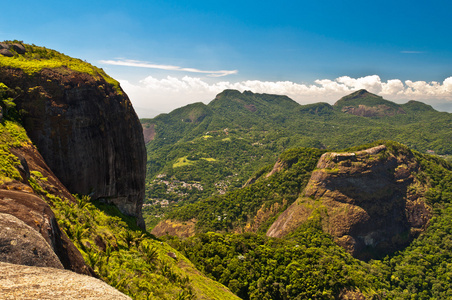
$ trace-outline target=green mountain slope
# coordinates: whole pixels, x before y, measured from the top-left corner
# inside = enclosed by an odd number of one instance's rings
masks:
[[[323,103],[300,105],[286,96],[259,94],[226,90],[207,105],[200,103],[192,104],[178,109],[168,114],[162,114],[153,119],[141,120],[143,127],[153,127],[152,139],[147,144],[148,159],[147,174],[147,207],[143,210],[148,225],[151,229],[164,213],[178,206],[241,187],[253,173],[271,163],[286,149],[293,147],[314,147],[322,149],[341,149],[371,142],[381,139],[397,141],[424,153],[428,150],[445,155],[452,153],[452,146],[450,132],[452,128],[452,114],[439,112],[420,102],[412,101],[402,105],[391,102],[363,90],[358,91],[341,99],[333,106]]]
[[[292,149],[283,153],[272,172],[268,169],[258,173],[254,178],[255,182],[244,188],[192,204],[173,212],[173,219],[184,220],[198,216],[195,228],[198,233],[187,239],[169,238],[170,244],[183,252],[200,269],[213,278],[224,284],[243,299],[362,299],[444,299],[452,296],[452,289],[449,283],[452,267],[449,263],[452,234],[449,224],[452,217],[451,205],[452,197],[452,165],[437,157],[414,152],[412,157],[418,166],[411,190],[424,193],[422,197],[432,208],[433,216],[427,229],[405,249],[378,260],[363,262],[353,258],[334,242],[333,236],[325,233],[324,221],[334,216],[326,214],[326,208],[321,206],[320,200],[311,205],[316,211],[297,229],[282,239],[266,237],[259,232],[265,231],[275,215],[284,210],[286,205],[281,205],[275,210],[268,209],[267,222],[259,222],[262,215],[256,212],[259,207],[275,207],[286,199],[293,199],[305,185],[322,151],[314,149]],[[348,151],[360,151],[383,143],[389,151],[380,153],[381,159],[392,159],[391,155],[408,155],[411,150],[395,142],[380,142],[353,148]],[[257,222],[257,234],[247,232],[238,235],[241,230],[250,231]],[[426,191],[420,186],[421,182],[429,187]],[[377,211],[387,209],[377,204]],[[334,175],[335,170],[329,170]]]
[[[265,168],[253,176],[245,187],[220,195],[213,196],[179,208],[172,211],[168,216],[173,221],[183,221],[196,220],[195,227],[195,232],[221,231],[229,231],[238,232],[247,231],[264,233],[277,215],[283,211],[297,199],[301,191],[306,185],[312,171],[321,155],[324,151],[312,148],[298,148],[288,150],[281,155],[274,168]],[[152,231],[159,235],[164,234],[166,229],[164,224],[158,224]]]

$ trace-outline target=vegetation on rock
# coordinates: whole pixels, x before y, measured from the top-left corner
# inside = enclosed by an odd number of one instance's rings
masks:
[[[194,299],[198,298],[219,299],[238,299],[220,284],[205,278],[185,257],[169,246],[137,227],[135,218],[122,215],[116,207],[98,202],[92,203],[88,196],[76,196],[75,201],[66,197],[60,193],[55,192],[59,189],[51,184],[52,180],[36,170],[30,170],[28,179],[23,178],[17,168],[21,164],[18,157],[11,153],[12,148],[31,144],[22,126],[18,123],[4,119],[0,124],[1,149],[0,154],[0,167],[1,188],[12,188],[23,184],[24,180],[28,183],[28,188],[23,187],[28,193],[33,192],[50,204],[62,231],[68,235],[83,256],[86,262],[102,280],[135,299]]]
[[[0,56],[0,80],[10,88],[4,93],[5,86],[0,86],[0,93],[8,94],[3,103],[4,111],[15,105],[30,138],[37,147],[49,166],[71,193],[91,194],[94,199],[103,198],[116,205],[123,213],[137,217],[138,222],[144,228],[144,222],[141,217],[141,212],[144,195],[144,186],[146,155],[141,125],[128,97],[122,91],[118,83],[105,74],[102,70],[80,60],[72,58],[53,50],[14,41],[1,44],[17,46],[21,51],[14,52],[14,46],[9,49],[15,53],[13,57]]]
[[[413,101],[399,105],[362,90],[340,99],[335,105],[320,103],[301,106],[288,97],[226,90],[207,105],[196,103],[142,122],[147,131],[148,170],[145,211],[147,222],[158,235],[172,234],[185,237],[166,236],[160,239],[136,226],[136,218],[123,215],[117,208],[100,201],[93,201],[86,195],[70,195],[42,160],[41,166],[18,154],[20,149],[35,149],[22,126],[15,98],[24,92],[9,84],[0,83],[0,105],[3,111],[0,126],[0,187],[3,193],[2,206],[15,188],[46,201],[58,220],[58,228],[69,237],[93,272],[112,286],[136,299],[287,299],[447,299],[452,297],[452,267],[450,263],[452,247],[452,164],[447,160],[426,153],[452,155],[450,135],[452,120],[451,114],[437,112],[427,105]],[[406,218],[415,225],[390,237],[400,246],[363,262],[355,258],[347,251],[347,243],[340,243],[333,230],[344,224],[330,219],[353,215],[351,205],[340,210],[326,204],[328,197],[358,205],[366,197],[377,202],[368,212],[369,217],[381,217],[382,223],[391,223],[390,218]],[[20,69],[31,78],[41,72],[80,72],[110,83],[120,91],[119,85],[99,68],[45,48],[10,40],[7,56],[0,55],[0,67],[10,70]],[[283,218],[296,205],[308,208],[306,216],[297,216],[299,222],[280,237],[265,235],[277,219]],[[354,173],[373,174],[377,168],[392,180],[381,180],[382,188],[346,185],[358,181]],[[409,200],[425,210],[415,210],[416,216],[410,215],[408,206],[393,211],[387,201],[401,203]],[[45,96],[39,88],[28,91],[40,99]],[[358,229],[349,235],[357,239],[364,238]],[[344,148],[346,152],[324,153]],[[386,138],[393,141],[373,141]]]
[[[73,58],[54,50],[39,46],[26,44],[21,41],[5,41],[6,44],[21,44],[25,49],[25,53],[21,54],[14,50],[14,48],[10,48],[10,50],[14,55],[13,57],[9,57],[0,55],[0,66],[15,68],[23,70],[26,73],[30,75],[38,72],[45,68],[60,69],[64,74],[64,69],[68,69],[83,73],[89,74],[95,77],[102,77],[104,80],[113,85],[118,93],[122,93],[118,82],[105,73],[102,69],[96,67],[80,59]]]

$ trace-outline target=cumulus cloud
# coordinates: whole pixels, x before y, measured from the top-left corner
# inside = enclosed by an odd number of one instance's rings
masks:
[[[348,76],[339,77],[333,80],[329,79],[318,79],[311,84],[288,81],[268,81],[250,80],[237,82],[221,81],[210,83],[200,78],[186,76],[179,78],[169,76],[165,78],[158,79],[151,76],[147,77],[136,84],[120,80],[122,86],[132,101],[140,117],[151,117],[156,116],[143,113],[144,109],[151,109],[158,112],[169,112],[174,109],[195,102],[202,102],[207,103],[214,99],[215,95],[226,89],[236,89],[240,91],[250,90],[256,93],[264,93],[286,95],[293,99],[301,104],[305,104],[317,102],[327,102],[332,104],[342,97],[360,89],[364,89],[390,100],[403,104],[409,100],[417,100],[452,111],[452,77],[447,78],[442,82],[415,81],[394,79],[384,81],[377,75],[372,75],[359,78],[352,78]]]
[[[148,68],[165,70],[172,71],[179,71],[195,73],[199,73],[208,74],[207,76],[214,77],[220,77],[233,74],[237,74],[238,70],[217,70],[215,71],[201,70],[194,68],[188,68],[176,66],[168,65],[154,64],[146,62],[134,60],[101,60],[100,63],[110,65],[124,66],[135,67]]]

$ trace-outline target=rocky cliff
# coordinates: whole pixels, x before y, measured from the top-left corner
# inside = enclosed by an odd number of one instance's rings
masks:
[[[141,215],[141,209],[144,196],[144,189],[146,154],[141,124],[126,94],[101,71],[83,62],[71,60],[55,67],[39,67],[44,60],[33,59],[38,55],[43,55],[41,48],[25,45],[26,52],[22,54],[17,53],[12,57],[2,57],[0,63],[0,82],[20,90],[15,101],[17,109],[21,112],[25,129],[51,169],[71,193],[88,194],[95,199],[101,199],[114,204],[125,214],[137,217],[140,226],[144,226]],[[51,56],[46,48],[45,57]]]
[[[0,239],[0,261],[27,265],[65,268],[81,274],[94,275],[92,269],[87,266],[80,252],[60,228],[53,211],[49,204],[43,198],[52,203],[51,199],[45,196],[47,191],[68,202],[68,206],[76,201],[50,170],[35,147],[29,144],[25,144],[11,149],[10,159],[19,161],[16,167],[19,171],[18,177],[11,179],[0,178],[0,217],[2,221],[0,225],[1,230]],[[36,173],[42,178],[46,178],[42,182],[42,191],[39,196],[30,185],[29,180],[34,178]],[[3,136],[6,131],[2,131]]]
[[[416,236],[425,229],[431,216],[431,208],[425,203],[424,194],[427,188],[426,184],[419,181],[415,176],[419,171],[419,166],[410,150],[401,146],[397,146],[389,149],[385,144],[365,150],[346,153],[326,153],[322,155],[301,197],[279,216],[269,229],[266,235],[274,237],[282,237],[292,232],[303,223],[309,220],[315,220],[319,221],[323,229],[334,237],[335,241],[356,257],[365,260],[393,252],[405,246]]]

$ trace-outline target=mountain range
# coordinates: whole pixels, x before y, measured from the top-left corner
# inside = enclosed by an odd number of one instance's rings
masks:
[[[259,94],[246,91],[225,90],[208,104],[196,103],[177,109],[170,113],[160,115],[153,119],[142,119],[148,157],[146,180],[146,194],[144,214],[148,227],[152,228],[161,218],[164,213],[172,210],[173,206],[192,203],[210,196],[239,188],[258,170],[272,164],[283,151],[292,147],[312,147],[329,150],[338,150],[373,142],[377,140],[391,140],[399,142],[417,151],[441,155],[447,159],[452,152],[451,142],[452,114],[436,111],[430,106],[417,101],[410,101],[404,104],[397,104],[362,89],[340,99],[333,105],[322,103],[301,105],[286,96]]]
[[[175,299],[451,299],[452,207],[451,114],[439,112],[419,101],[397,104],[362,89],[340,99],[333,106],[326,103],[301,105],[285,96],[225,90],[208,104],[195,103],[140,122],[127,96],[117,82],[101,69],[53,50],[17,41],[0,42],[0,280],[0,293],[7,298],[25,298]]]

